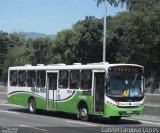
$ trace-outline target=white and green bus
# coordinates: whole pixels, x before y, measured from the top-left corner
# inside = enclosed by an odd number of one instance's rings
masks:
[[[8,103],[19,105],[26,107],[28,107],[30,113],[35,113],[37,109],[57,111],[63,112],[74,113],[82,120],[88,120],[88,115],[97,115],[105,117],[107,116],[111,118],[111,120],[119,120],[122,116],[140,115],[144,115],[144,70],[143,66],[132,64],[110,64],[106,62],[100,63],[94,63],[83,65],[80,63],[74,63],[73,65],[57,64],[47,65],[39,64],[36,66],[28,65],[22,66],[10,67],[8,73]]]

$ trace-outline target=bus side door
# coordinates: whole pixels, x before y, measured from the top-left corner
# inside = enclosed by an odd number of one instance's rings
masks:
[[[46,84],[47,88],[47,94],[46,92],[47,96],[46,95],[47,99],[47,101],[46,99],[47,105],[47,109],[52,110],[56,110],[56,102],[57,88],[57,82],[58,72],[47,72],[47,86]]]
[[[93,90],[94,96],[93,94],[94,98],[94,113],[97,114],[103,115],[104,111],[104,100],[105,84],[105,72],[101,71],[103,72],[97,72],[99,71],[95,72],[94,73],[94,92]]]

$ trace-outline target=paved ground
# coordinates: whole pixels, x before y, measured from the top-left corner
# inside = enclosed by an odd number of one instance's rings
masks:
[[[7,103],[7,87],[3,86],[3,85],[0,81],[0,103]]]
[[[129,128],[143,130],[148,130],[149,127],[155,130],[160,131],[160,123],[151,122],[139,120],[134,120],[131,118],[124,118],[118,123],[113,123],[107,118],[99,118],[97,117],[92,119],[88,122],[83,122],[79,120],[76,119],[75,115],[68,114],[64,113],[58,113],[43,111],[45,112],[38,112],[38,114],[29,114],[27,110],[24,108],[17,106],[10,105],[6,104],[0,104],[0,127],[2,127],[0,130],[4,131],[9,130],[13,131],[12,130],[26,133],[31,132],[35,133],[36,132],[54,132],[81,133],[88,133],[90,132],[95,133],[104,132],[108,132],[108,130],[116,130],[120,132],[125,132],[122,130],[125,130]]]
[[[143,121],[144,120],[148,122],[150,122],[153,123],[151,122],[158,123],[160,124],[160,117],[156,116],[148,115],[144,115],[142,116],[132,116],[131,119]]]

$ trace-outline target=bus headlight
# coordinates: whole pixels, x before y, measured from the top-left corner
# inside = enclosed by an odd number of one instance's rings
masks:
[[[120,103],[118,102],[116,102],[116,106],[120,106]]]

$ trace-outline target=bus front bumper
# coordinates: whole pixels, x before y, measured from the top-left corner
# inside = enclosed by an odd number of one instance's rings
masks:
[[[144,115],[144,106],[133,107],[131,108],[132,107],[126,108],[117,107],[109,105],[106,104],[104,110],[104,115],[107,116],[125,116],[140,115]]]

